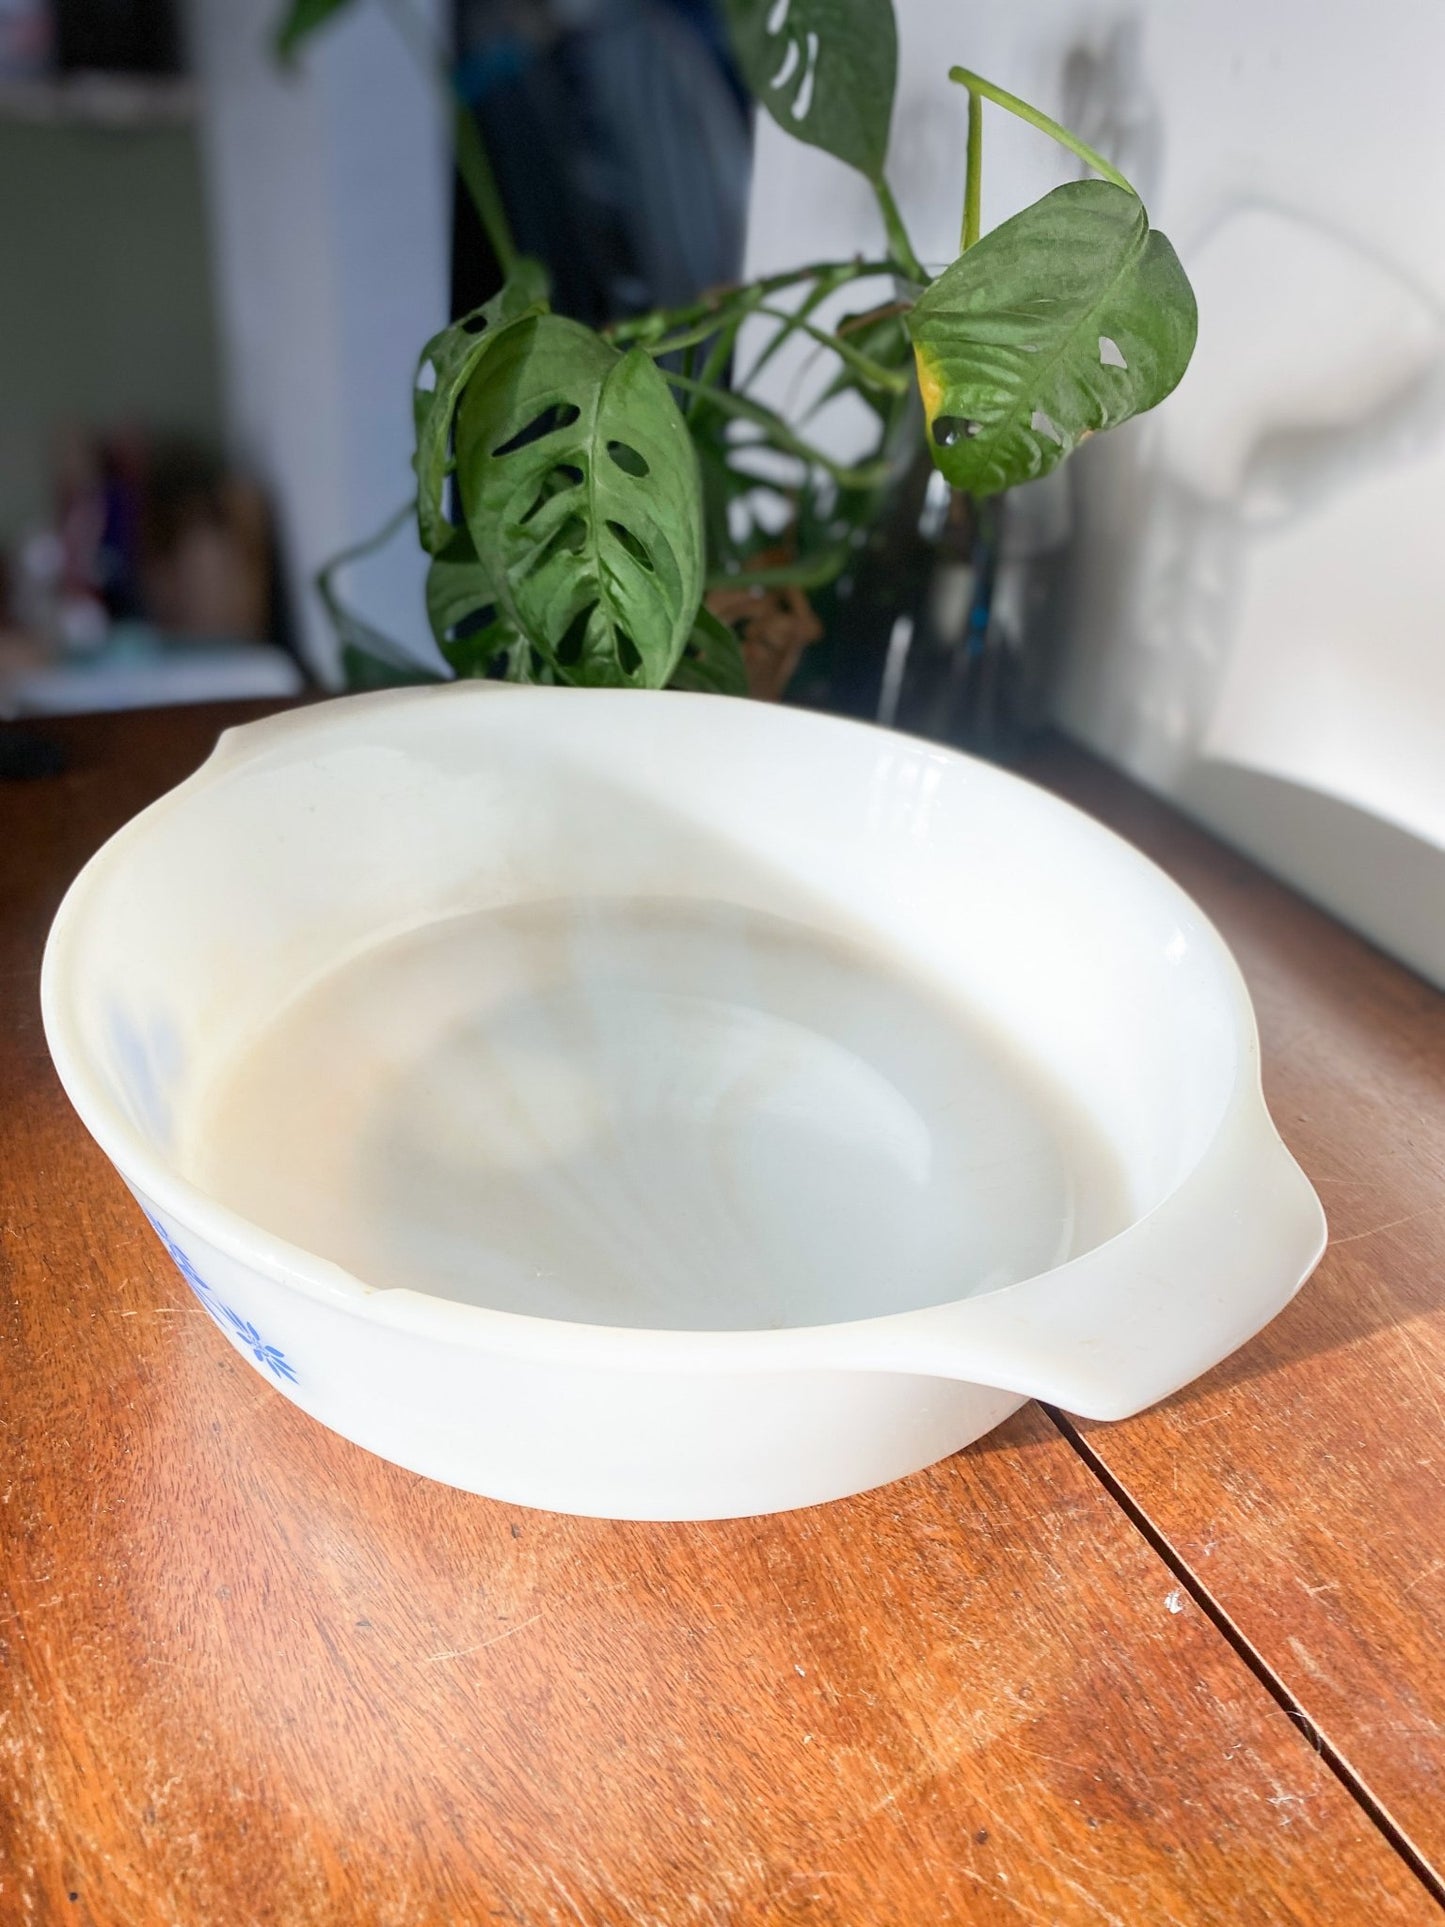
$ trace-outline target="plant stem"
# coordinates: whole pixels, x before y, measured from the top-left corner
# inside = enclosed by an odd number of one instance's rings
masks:
[[[672,328],[691,330],[700,324],[708,334],[736,311],[787,288],[810,279],[828,280],[834,288],[846,285],[850,280],[898,274],[902,264],[894,260],[867,260],[857,257],[849,261],[814,263],[763,278],[756,282],[720,289],[698,301],[673,310],[655,311],[609,324],[600,332],[618,346],[648,337],[659,343]],[[682,345],[681,340],[669,343],[670,348]]]
[[[836,579],[846,565],[852,553],[850,545],[844,543],[806,560],[758,569],[738,568],[711,573],[706,580],[706,589],[796,587],[804,590],[823,587]]]
[[[510,274],[519,256],[490,161],[469,104],[458,94],[453,67],[425,21],[403,0],[384,0],[396,30],[419,65],[436,86],[449,120],[454,159],[459,175],[486,234],[504,278]]]
[[[754,312],[785,324],[786,330],[801,332],[822,348],[832,352],[866,382],[895,394],[905,393],[912,385],[913,377],[910,371],[890,369],[854,347],[841,335],[818,327],[787,310],[761,304]],[[749,382],[756,372],[750,371]]]
[[[968,120],[965,186],[960,251],[965,252],[979,241],[981,230],[982,121],[982,96],[971,86],[968,92]]]
[[[720,310],[678,333],[636,343],[655,359],[661,359],[693,347],[702,342],[711,340],[722,330],[735,326],[753,309],[749,307],[738,312]],[[609,334],[604,330],[604,336],[618,346],[624,346],[628,337]]]
[[[856,468],[840,464],[796,434],[775,411],[745,395],[721,388],[704,389],[699,382],[672,371],[663,370],[669,384],[691,395],[704,395],[708,403],[727,415],[750,422],[764,431],[764,445],[823,469],[841,486],[866,488],[874,486],[889,473],[888,465],[875,463]]]
[[[335,602],[334,580],[338,572],[348,564],[361,559],[384,547],[416,512],[414,495],[402,504],[377,531],[331,556],[315,575],[315,585],[323,600],[330,606]]]
[[[735,347],[740,321],[733,321],[718,328],[715,338],[698,377],[699,391],[690,396],[684,413],[687,419],[692,419],[701,405],[704,391],[712,389],[726,368]]]
[[[921,285],[926,285],[929,278],[920,263],[908,235],[896,202],[885,178],[880,176],[872,182],[884,223],[891,251],[907,278]]]
[[[341,569],[385,546],[415,515],[415,498],[405,501],[378,531],[330,558],[317,572],[313,581],[339,646],[343,673],[350,674],[349,658],[359,657],[384,666],[383,682],[444,680],[438,672],[416,657],[409,648],[354,613],[338,592],[336,578]]]
[[[510,276],[519,256],[492,167],[470,106],[458,97],[448,81],[448,98],[452,101],[454,150],[458,172],[481,222],[503,276]]]
[[[1132,184],[1100,154],[1059,123],[1014,95],[960,65],[950,68],[949,79],[968,89],[971,97],[970,140],[972,144],[972,96],[980,96],[993,102],[1048,135],[1108,181],[1139,198]]]
[[[911,385],[911,377],[902,371],[889,369],[854,347],[844,335],[816,327],[804,317],[806,308],[817,305],[811,298],[797,312],[768,305],[762,297],[760,288],[753,288],[746,302],[739,302],[731,313],[721,312],[677,334],[643,344],[646,353],[658,360],[685,350],[689,355],[700,342],[725,336],[723,360],[731,352],[742,321],[755,314],[782,324],[737,387],[749,388],[780,342],[797,331],[809,337],[821,348],[834,353],[864,379],[891,392],[905,392]],[[719,366],[711,355],[701,377],[705,384],[716,378]],[[683,373],[690,376],[696,371],[684,360]]]

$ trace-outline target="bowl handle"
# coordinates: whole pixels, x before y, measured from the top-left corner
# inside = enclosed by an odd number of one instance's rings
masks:
[[[1003,1290],[888,1321],[889,1338],[871,1351],[874,1366],[954,1377],[1021,1393],[1097,1420],[1127,1417],[1161,1400],[1232,1353],[1281,1310],[1317,1265],[1327,1240],[1324,1214],[1312,1186],[1279,1138],[1260,1098],[1226,1122],[1201,1164],[1169,1198],[1124,1233],[1056,1269]]]

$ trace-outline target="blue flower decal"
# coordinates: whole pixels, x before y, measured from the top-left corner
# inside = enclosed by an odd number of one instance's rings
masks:
[[[223,1332],[249,1349],[258,1364],[269,1369],[275,1377],[293,1383],[299,1382],[296,1373],[279,1348],[265,1343],[256,1327],[220,1300],[213,1289],[201,1276],[187,1254],[172,1238],[161,1223],[147,1212],[146,1216],[180,1273],[207,1311]]]
[[[295,1383],[298,1377],[278,1348],[264,1343],[254,1325],[243,1319],[229,1307],[221,1306],[225,1316],[242,1342],[250,1348],[256,1361],[270,1368],[276,1376]]]
[[[204,1303],[210,1304],[211,1288],[197,1271],[186,1253],[171,1237],[162,1224],[146,1212],[147,1219],[161,1240],[168,1254],[187,1283]]]

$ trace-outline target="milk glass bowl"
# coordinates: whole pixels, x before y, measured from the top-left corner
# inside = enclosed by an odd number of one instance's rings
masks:
[[[1003,771],[918,741],[808,713],[715,697],[468,685],[337,700],[227,732],[204,767],[111,839],[72,887],[52,927],[41,986],[48,1043],[71,1099],[222,1333],[280,1391],[343,1436],[423,1475],[520,1504],[620,1518],[689,1519],[767,1512],[828,1500],[902,1476],[966,1445],[1034,1396],[1094,1418],[1123,1417],[1171,1393],[1254,1334],[1295,1292],[1323,1249],[1321,1207],[1263,1108],[1253,1016],[1236,968],[1216,932],[1165,875],[1086,817]]]

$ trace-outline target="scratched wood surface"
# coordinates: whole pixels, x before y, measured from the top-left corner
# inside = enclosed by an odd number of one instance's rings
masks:
[[[1286,1313],[1241,1354],[1164,1406],[1122,1425],[1081,1427],[1089,1446],[1191,1568],[1229,1619],[1441,1878],[1445,1880],[1445,998],[1323,914],[1078,753],[1054,749],[1035,770],[1159,859],[1215,920],[1240,960],[1260,1018],[1267,1098],[1279,1127],[1317,1186],[1331,1223],[1331,1246],[1318,1273]]]
[[[1250,1923],[1438,1920],[1428,1893],[1059,1430],[1033,1409],[971,1451],[882,1493],[777,1519],[698,1526],[613,1525],[529,1513],[430,1486],[328,1435],[266,1387],[199,1312],[58,1090],[40,1036],[34,979],[44,928],[65,882],[105,833],[200,760],[223,716],[214,709],[72,722],[55,729],[73,755],[64,777],[0,788],[0,1201],[5,1387],[0,1503],[0,1920],[150,1927],[150,1923],[579,1923],[739,1927],[744,1923]],[[1276,1559],[1240,1536],[1231,1561]]]

